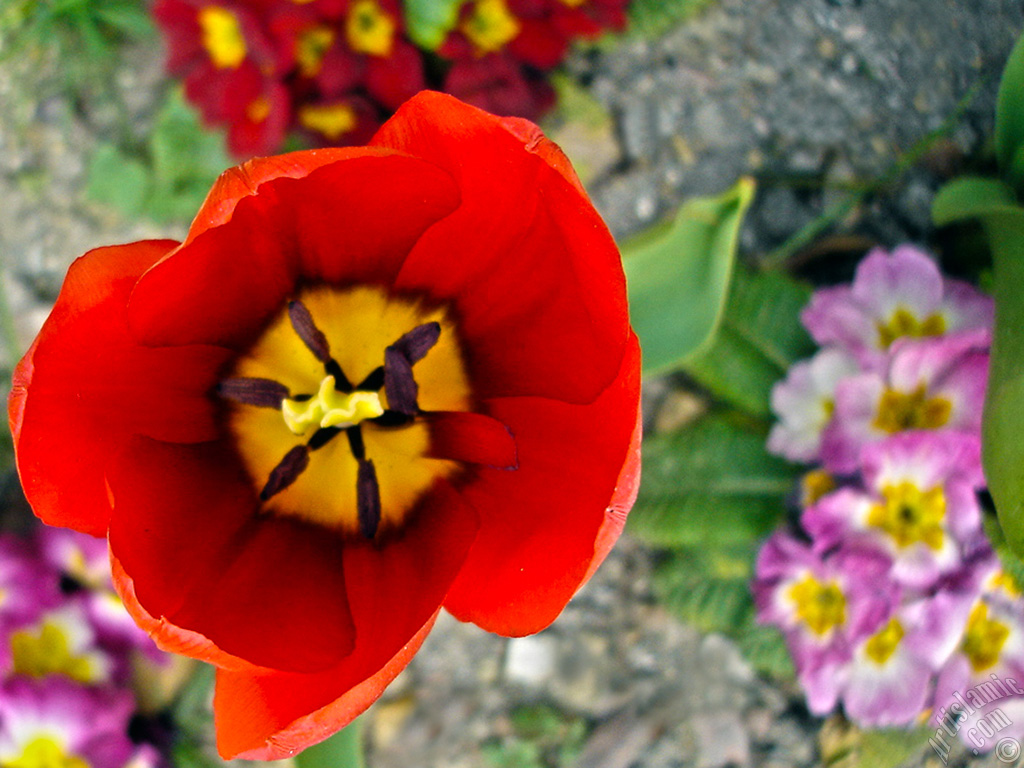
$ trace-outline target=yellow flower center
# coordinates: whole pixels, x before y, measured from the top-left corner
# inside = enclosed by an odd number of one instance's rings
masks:
[[[504,0],[476,0],[470,14],[461,25],[462,32],[475,46],[479,54],[489,53],[498,51],[519,34],[520,28],[519,22],[509,10]]]
[[[249,104],[246,109],[246,116],[252,123],[261,123],[266,120],[270,113],[271,109],[270,101],[265,97],[258,97]]]
[[[1012,575],[1001,569],[988,579],[988,589],[1001,592],[1012,599],[1016,599],[1022,596],[1022,592],[1020,586]]]
[[[836,486],[835,479],[827,472],[821,469],[817,469],[806,473],[801,480],[801,502],[804,507],[812,506],[823,497],[834,490]]]
[[[942,549],[944,538],[943,522],[946,510],[946,502],[942,488],[938,487],[923,491],[915,484],[905,481],[896,485],[887,485],[882,490],[883,502],[873,505],[868,513],[867,524],[889,535],[898,547],[903,548],[919,542],[934,550]]]
[[[89,764],[78,756],[65,753],[60,744],[53,738],[46,736],[39,736],[27,745],[20,756],[10,760],[0,762],[0,768],[90,768]]]
[[[390,55],[393,47],[396,25],[394,19],[382,9],[375,0],[359,0],[354,3],[347,19],[346,32],[349,45],[356,52],[385,57]]]
[[[303,126],[320,133],[328,139],[333,141],[350,132],[356,127],[358,119],[354,110],[348,104],[337,104],[333,105],[307,105],[301,108],[298,115],[299,121]]]
[[[412,299],[392,297],[381,288],[362,286],[341,289],[323,286],[303,290],[269,326],[251,348],[237,360],[229,378],[222,382],[221,393],[229,400],[228,423],[244,465],[269,514],[297,517],[322,526],[373,538],[377,530],[395,530],[437,479],[454,475],[460,463],[429,457],[430,428],[413,414],[423,411],[470,411],[470,388],[455,327],[444,307],[428,306]],[[393,368],[397,349],[416,336],[419,349]],[[407,408],[410,388],[416,405]],[[378,495],[370,500],[365,494],[371,490]],[[368,522],[369,511],[378,517]],[[407,371],[404,380],[396,372]]]
[[[938,429],[948,422],[952,412],[952,403],[944,397],[928,397],[925,384],[921,384],[909,394],[888,388],[882,394],[879,400],[873,426],[890,434],[906,430],[921,429]]]
[[[296,58],[301,76],[315,78],[320,72],[325,55],[334,43],[336,33],[330,28],[323,25],[317,25],[302,32],[298,37],[296,44]]]
[[[1009,626],[1003,622],[988,616],[988,606],[980,601],[970,612],[961,648],[975,673],[981,672],[994,666],[999,660],[1000,653],[1010,633]]]
[[[886,323],[878,322],[876,326],[878,333],[878,346],[883,349],[888,348],[895,339],[903,337],[921,338],[926,337],[940,336],[946,331],[946,323],[944,317],[937,313],[928,316],[923,321],[919,321],[916,316],[903,307],[898,307]]]
[[[865,652],[868,658],[879,665],[885,664],[894,653],[905,634],[903,627],[898,620],[894,617],[881,629],[870,637],[865,644]]]
[[[564,5],[575,8],[581,6],[587,2],[587,0],[560,0]]]
[[[215,67],[223,69],[230,68],[237,68],[245,59],[247,52],[246,43],[238,19],[234,13],[222,7],[213,5],[201,8],[198,14],[202,43]]]
[[[825,583],[818,581],[813,575],[809,574],[788,589],[788,597],[793,601],[797,617],[813,632],[819,636],[823,636],[833,628],[844,624],[846,603],[844,595],[835,580]]]
[[[60,674],[82,683],[96,682],[100,676],[95,660],[88,655],[77,655],[73,653],[67,636],[62,628],[54,623],[45,621],[36,629],[24,629],[13,632],[10,638],[14,673],[39,678],[54,674]]]

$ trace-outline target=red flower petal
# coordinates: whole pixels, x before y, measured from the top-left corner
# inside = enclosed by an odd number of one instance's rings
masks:
[[[172,241],[149,241],[94,250],[76,261],[71,267],[54,309],[33,345],[16,370],[9,404],[11,428],[26,496],[38,516],[46,522],[98,535],[106,533],[109,511],[104,475],[107,460],[135,433],[173,442],[197,442],[212,439],[217,433],[212,404],[206,395],[228,353],[220,348],[194,346],[171,349],[151,349],[138,346],[128,334],[124,314],[131,287],[142,272],[178,244]]]
[[[482,397],[537,395],[572,402],[589,402],[614,378],[620,366],[628,325],[624,280],[619,253],[604,223],[575,186],[541,154],[534,153],[496,118],[442,94],[425,92],[410,101],[379,132],[373,141],[432,161],[453,173],[463,192],[463,203],[458,210],[425,233],[408,258],[395,284],[399,290],[423,291],[454,303],[470,359],[476,394]],[[501,168],[501,184],[495,184],[495,169]]]
[[[354,648],[354,628],[347,604],[341,541],[321,529],[278,518],[256,519],[257,501],[250,482],[218,442],[184,447],[136,438],[120,456],[108,475],[113,505],[109,536],[111,549],[132,584],[140,606],[150,615],[164,617],[175,625],[208,638],[219,650],[259,666],[298,671],[316,671],[335,665]]]
[[[448,484],[440,480],[407,527],[394,539],[381,546],[370,542],[346,543],[344,554],[345,577],[351,611],[356,625],[356,648],[337,668],[317,675],[223,673],[218,676],[216,715],[220,752],[224,757],[242,756],[259,759],[278,759],[331,734],[365,709],[410,659],[460,568],[477,531],[477,515]]]
[[[429,456],[483,465],[501,469],[516,469],[518,462],[515,441],[508,428],[498,420],[484,414],[469,412],[437,412],[424,415],[431,430],[431,446]]]
[[[322,166],[315,151],[281,158],[281,165],[257,165],[250,174],[259,186],[248,196],[237,198],[248,180],[235,175],[216,186],[196,223],[200,228],[209,226],[142,276],[133,293],[128,315],[133,331],[149,344],[181,344],[200,341],[243,348],[294,291],[300,276],[307,280],[388,282],[423,231],[458,205],[458,194],[448,174],[427,162],[378,150],[345,150],[346,160]],[[260,179],[262,173],[285,169],[293,172],[305,165],[313,166],[301,185],[288,178]],[[328,150],[326,155],[336,159],[339,150]]]
[[[345,671],[339,670],[298,679],[290,675],[256,674],[218,669],[214,701],[218,752],[226,759],[274,760],[292,756],[301,750],[329,737],[368,708],[407,665],[421,646],[436,620],[438,610],[399,651],[373,674],[344,688],[339,688],[339,682],[346,679]],[[310,710],[297,716],[267,736],[262,724],[280,722],[295,712]],[[308,705],[305,700],[328,701],[322,705]]]
[[[384,57],[366,56],[366,88],[370,95],[389,111],[397,109],[408,99],[425,88],[425,78],[421,54],[415,47],[402,41],[397,41],[390,56]]]
[[[445,601],[445,607],[460,619],[504,635],[517,636],[537,632],[551,623],[604,556],[619,533],[635,494],[639,476],[639,344],[633,335],[618,378],[592,405],[578,406],[537,398],[505,398],[489,401],[488,412],[511,428],[519,451],[519,469],[513,473],[481,468],[478,481],[468,485],[461,493],[482,515],[479,537]]]

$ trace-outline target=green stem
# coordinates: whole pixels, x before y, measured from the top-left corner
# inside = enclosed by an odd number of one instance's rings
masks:
[[[894,164],[892,168],[875,183],[858,188],[833,205],[821,215],[806,225],[775,250],[760,259],[761,267],[767,269],[784,269],[794,255],[808,246],[821,235],[844,218],[869,195],[896,183],[906,172],[920,161],[938,140],[950,134],[960,121],[986,80],[982,78],[977,80],[957,104],[953,111],[942,124],[924,136]]]

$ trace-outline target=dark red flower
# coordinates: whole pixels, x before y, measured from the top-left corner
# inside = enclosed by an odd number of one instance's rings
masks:
[[[309,151],[248,162],[220,177],[183,242],[151,241],[94,250],[73,264],[52,314],[17,370],[8,408],[22,482],[34,510],[44,521],[108,537],[115,580],[130,613],[162,646],[218,665],[215,711],[219,749],[225,757],[280,758],[326,737],[367,707],[416,652],[442,605],[459,618],[506,635],[534,633],[549,624],[607,554],[634,499],[639,475],[639,348],[628,322],[623,273],[614,243],[561,152],[527,121],[495,118],[442,94],[425,93],[410,101],[365,147]]]

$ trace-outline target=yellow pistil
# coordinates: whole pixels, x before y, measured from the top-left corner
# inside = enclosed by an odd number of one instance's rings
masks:
[[[62,674],[78,682],[87,683],[96,682],[99,676],[99,672],[93,659],[86,655],[75,655],[72,651],[68,638],[63,629],[55,623],[46,621],[34,631],[30,629],[14,631],[10,638],[14,673],[34,677],[43,677],[53,674]]]
[[[299,122],[305,127],[320,133],[330,140],[336,140],[356,127],[358,119],[352,107],[346,104],[337,104],[333,105],[306,105],[299,110]]]
[[[13,759],[2,761],[2,768],[90,768],[89,764],[78,756],[66,753],[56,740],[48,736],[39,736],[27,744],[21,755]]]
[[[202,43],[215,67],[223,69],[236,68],[244,61],[247,53],[247,46],[236,15],[223,7],[212,5],[199,9],[198,20],[201,29]]]
[[[323,25],[316,25],[302,32],[296,42],[296,57],[300,74],[305,77],[313,78],[317,76],[321,70],[325,55],[334,43],[335,33],[330,27]]]
[[[836,488],[835,479],[827,472],[821,469],[817,469],[806,473],[801,480],[801,500],[802,506],[807,507],[811,506]]]
[[[367,457],[373,462],[380,494],[381,531],[397,530],[419,500],[439,479],[452,476],[461,466],[455,462],[428,457],[431,440],[429,425],[419,418],[399,427],[379,425],[373,421],[388,405],[384,388],[371,392],[356,386],[384,363],[384,350],[415,327],[434,321],[442,327],[437,343],[414,365],[419,407],[425,411],[471,411],[470,389],[456,329],[445,308],[391,295],[383,288],[363,286],[344,289],[321,286],[302,291],[295,299],[302,303],[326,338],[330,354],[353,387],[352,393],[335,392],[335,380],[296,334],[285,307],[252,347],[237,360],[229,376],[270,379],[281,383],[293,396],[280,407],[258,407],[229,404],[228,423],[241,460],[257,493],[284,456],[296,446],[310,444],[325,422],[335,428],[358,422]],[[358,463],[345,435],[341,435],[310,451],[308,466],[285,488],[264,502],[265,513],[291,517],[360,536],[357,499]],[[304,393],[312,396],[303,402],[296,397]],[[287,423],[290,408],[296,421]]]
[[[316,396],[304,401],[286,398],[282,403],[282,410],[285,423],[294,435],[305,435],[314,424],[321,428],[332,427],[347,428],[367,419],[377,418],[383,414],[384,410],[379,393],[375,392],[359,391],[345,393],[337,391],[335,377],[328,375],[322,381]]]
[[[461,25],[462,32],[475,46],[479,54],[495,52],[501,49],[518,35],[520,30],[519,21],[509,10],[504,0],[476,0],[469,16]]]
[[[353,5],[346,22],[346,32],[349,45],[353,51],[377,56],[386,57],[390,55],[393,47],[396,25],[394,19],[382,9],[376,0],[358,0]]]
[[[881,629],[870,637],[865,644],[865,652],[869,659],[879,665],[885,664],[894,653],[906,633],[898,620],[894,617]]]
[[[271,105],[269,101],[266,97],[259,97],[248,104],[246,111],[246,116],[252,123],[261,123],[266,120],[270,113],[271,109]]]
[[[988,617],[988,606],[980,601],[972,610],[969,616],[961,649],[967,657],[974,672],[981,672],[994,666],[999,660],[1000,653],[1010,633],[1009,625],[997,619]]]
[[[913,483],[905,481],[896,485],[888,485],[882,488],[883,502],[874,505],[870,508],[867,519],[869,525],[889,535],[898,547],[903,548],[916,543],[923,543],[933,550],[941,549],[944,542],[944,530],[943,525],[946,509],[946,500],[941,486],[923,491]]]
[[[797,616],[810,630],[819,636],[823,636],[833,628],[844,624],[846,603],[844,595],[835,580],[825,583],[818,581],[813,575],[809,574],[788,589],[788,596],[794,603]]]
[[[879,400],[873,426],[890,434],[906,430],[921,429],[937,429],[948,423],[952,410],[952,403],[945,397],[928,397],[925,384],[921,384],[910,393],[887,389],[883,392]]]
[[[930,315],[920,322],[915,315],[903,307],[898,307],[886,323],[878,322],[876,325],[878,333],[878,346],[883,349],[888,348],[895,339],[903,337],[920,338],[926,337],[941,336],[946,330],[945,318],[937,313]]]

